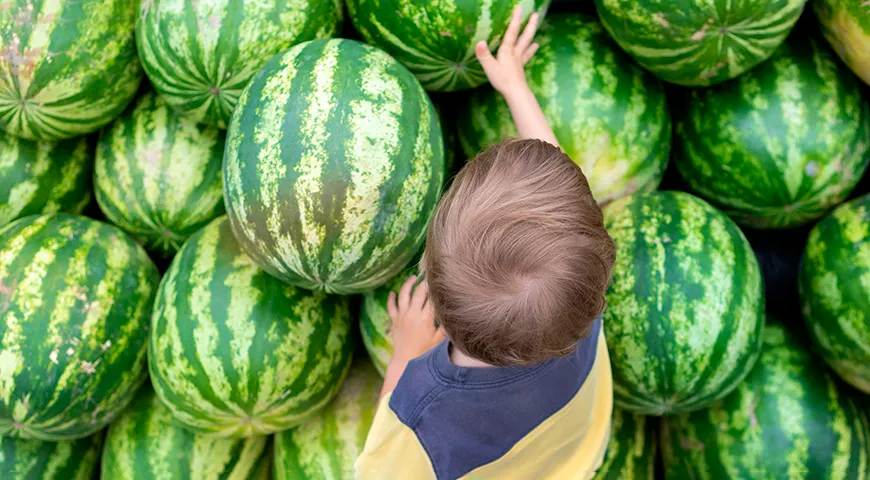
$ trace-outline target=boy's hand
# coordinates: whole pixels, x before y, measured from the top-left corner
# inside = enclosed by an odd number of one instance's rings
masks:
[[[435,316],[428,298],[428,284],[424,281],[414,289],[414,285],[417,280],[417,276],[413,276],[407,280],[398,293],[390,292],[387,305],[388,313],[392,321],[391,334],[393,341],[393,362],[405,363],[421,355],[445,339],[442,331],[434,325]]]
[[[521,36],[520,31],[522,16],[522,8],[518,7],[513,11],[512,18],[495,58],[484,40],[476,45],[476,55],[493,87],[503,95],[509,97],[527,88],[524,67],[538,49],[539,45],[532,42],[538,27],[539,17],[537,13],[532,14]]]

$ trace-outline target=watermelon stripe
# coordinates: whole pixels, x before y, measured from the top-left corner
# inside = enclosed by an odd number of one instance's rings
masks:
[[[803,258],[799,279],[800,292],[806,323],[822,355],[831,367],[845,380],[866,393],[870,393],[870,196],[865,195],[839,207],[830,215],[821,221],[811,232]]]
[[[602,465],[594,476],[594,480],[655,480],[655,464],[657,449],[657,437],[656,432],[651,425],[652,421],[644,416],[631,414],[616,408],[613,412],[611,427],[611,436],[607,446],[607,452]]]
[[[337,33],[343,20],[343,9],[340,0],[248,0],[240,1],[218,0],[201,0],[191,4],[188,0],[164,0],[158,3],[141,2],[136,32],[137,43],[144,67],[154,88],[164,96],[169,104],[197,121],[221,128],[226,127],[242,90],[253,75],[271,56],[295,44],[310,40],[331,37]]]
[[[170,412],[147,385],[142,388],[133,404],[110,427],[102,460],[102,475],[113,480],[187,479],[194,480],[215,480],[237,478],[265,478],[255,476],[256,472],[268,468],[268,457],[267,438],[262,435],[240,440],[211,438],[190,433],[175,423]]]
[[[152,319],[149,365],[155,389],[177,418],[193,431],[228,436],[245,436],[270,433],[289,428],[303,421],[331,399],[349,367],[350,356],[348,304],[345,299],[307,292],[286,285],[267,275],[239,250],[225,217],[221,217],[192,237],[175,257],[161,284]]]
[[[0,128],[14,135],[33,140],[54,140],[68,138],[95,131],[119,114],[136,92],[141,76],[133,36],[135,3],[124,0],[84,0],[73,2],[58,0],[31,0],[16,3],[0,11]]]
[[[670,116],[663,88],[656,78],[635,65],[629,57],[620,52],[594,17],[577,14],[549,15],[536,38],[541,47],[526,67],[528,82],[563,149],[584,170],[595,198],[602,204],[638,191],[656,190],[662,178],[669,153],[671,130]],[[460,139],[465,154],[470,157],[505,138],[519,136],[503,95],[486,86],[475,91],[459,120]]]
[[[6,437],[0,437],[0,478],[7,480],[89,480],[93,478],[99,458],[103,441],[102,432],[79,440],[58,442],[47,442]]]
[[[171,110],[161,96],[148,92],[141,97],[135,107],[119,118],[102,132],[97,151],[95,173],[96,198],[105,216],[131,234],[149,249],[165,256],[174,254],[187,238],[223,212],[221,166],[225,136],[217,128],[197,126],[193,120],[181,118]]]
[[[522,6],[525,22],[534,10],[544,16],[551,0],[482,0],[471,2],[452,0],[441,0],[425,2],[409,2],[401,0],[348,0],[349,14],[356,28],[366,41],[383,49],[406,66],[422,83],[427,90],[438,91],[451,91],[471,88],[484,84],[487,78],[475,55],[475,45],[483,40],[487,41],[492,49],[497,47],[508,24],[514,6]]]
[[[231,126],[224,162],[225,198],[233,228],[248,253],[269,273],[300,287],[339,293],[361,292],[383,283],[404,266],[422,242],[426,225],[435,207],[443,180],[443,142],[438,118],[424,91],[408,72],[383,52],[351,40],[306,42],[271,60],[247,87]]]
[[[870,423],[855,400],[844,390],[840,389],[823,367],[813,359],[783,326],[773,325],[765,328],[763,353],[749,377],[734,392],[709,409],[690,414],[663,418],[662,443],[666,471],[675,478],[713,479],[718,478],[794,478],[861,479],[870,476]]]
[[[19,218],[34,214],[60,212],[79,213],[89,204],[92,166],[92,144],[87,137],[58,142],[33,142],[0,133],[0,227]]]
[[[364,360],[358,362],[352,367],[344,384],[333,402],[310,420],[294,429],[278,433],[275,438],[274,479],[279,480],[339,480],[352,478],[354,473],[353,466],[355,460],[361,453],[376,410],[382,379],[369,362]]]
[[[602,22],[620,46],[633,56],[641,66],[650,70],[664,80],[686,86],[703,86],[715,84],[738,76],[768,58],[786,37],[802,13],[806,0],[763,0],[699,2],[686,0],[672,1],[596,0],[596,6]]]
[[[680,171],[692,188],[719,205],[740,224],[766,228],[796,226],[823,215],[829,208],[845,199],[860,179],[870,160],[870,108],[861,93],[859,83],[819,42],[796,38],[783,45],[769,61],[731,83],[710,89],[693,91],[685,113],[677,124],[677,144],[675,160]]]
[[[610,354],[613,359],[615,400],[620,407],[634,412],[658,415],[700,408],[723,396],[745,377],[757,357],[764,312],[763,288],[757,261],[746,239],[735,225],[706,203],[684,193],[661,192],[649,194],[636,194],[613,203],[605,209],[606,225],[617,246],[617,258],[605,316]]]
[[[134,391],[145,379],[145,342],[148,330],[146,316],[150,311],[158,277],[156,269],[144,252],[120,231],[107,225],[77,216],[57,215],[26,218],[13,223],[0,232],[0,315],[0,434],[54,441],[84,437],[104,427],[130,399]]]
[[[836,51],[841,59],[866,83],[870,86],[870,5],[864,0],[815,0],[812,4],[826,38]]]

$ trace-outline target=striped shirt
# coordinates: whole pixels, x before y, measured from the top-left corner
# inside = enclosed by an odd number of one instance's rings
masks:
[[[572,356],[553,359],[537,365],[522,367],[465,368],[454,365],[449,358],[449,343],[445,341],[408,365],[395,390],[381,400],[363,451],[355,464],[356,478],[364,480],[396,479],[409,480],[424,479],[453,480],[555,479],[562,480],[591,478],[601,465],[609,436],[613,396],[611,370],[600,318]]]

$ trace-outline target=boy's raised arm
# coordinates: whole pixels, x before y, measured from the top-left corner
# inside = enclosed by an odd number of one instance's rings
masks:
[[[522,9],[517,7],[496,56],[492,55],[486,42],[482,40],[476,47],[476,55],[484,69],[492,86],[504,96],[509,107],[519,135],[522,138],[543,140],[559,147],[559,145],[554,133],[546,120],[538,102],[528,86],[525,75],[524,67],[538,49],[538,43],[532,43],[540,20],[536,12],[532,14],[524,30],[520,36]]]

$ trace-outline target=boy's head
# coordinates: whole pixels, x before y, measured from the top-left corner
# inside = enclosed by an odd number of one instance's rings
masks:
[[[512,140],[492,147],[475,158],[459,173],[440,203],[430,226],[423,263],[431,301],[441,326],[456,347],[469,356],[492,365],[524,365],[570,354],[587,334],[593,322],[604,310],[606,293],[615,257],[615,246],[604,228],[602,213],[580,168],[556,147],[538,140]]]

